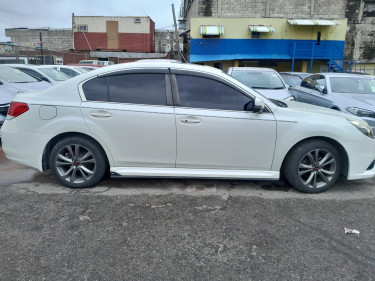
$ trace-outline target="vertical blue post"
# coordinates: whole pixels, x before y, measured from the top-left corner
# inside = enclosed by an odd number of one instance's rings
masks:
[[[294,68],[295,56],[296,46],[296,42],[294,42],[293,52],[292,61],[292,72],[294,72]]]
[[[310,73],[312,73],[313,60],[314,56],[314,52],[315,42],[313,42],[312,45],[311,61],[310,66]]]
[[[332,60],[332,56],[333,50],[332,52],[333,46],[331,46],[330,49],[330,54],[328,66],[328,73],[331,72],[331,66]]]

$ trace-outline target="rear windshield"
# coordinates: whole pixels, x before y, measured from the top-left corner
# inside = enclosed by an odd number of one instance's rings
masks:
[[[3,80],[10,83],[28,83],[37,82],[40,81],[31,76],[17,69],[10,67],[0,67],[0,80]]]

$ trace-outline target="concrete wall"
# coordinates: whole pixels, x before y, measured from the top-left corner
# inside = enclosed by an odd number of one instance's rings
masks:
[[[71,29],[26,29],[5,29],[5,33],[7,37],[11,37],[11,41],[23,46],[28,47],[39,47],[38,45],[36,46],[35,43],[40,42],[40,33],[42,33],[43,44],[43,48],[50,50],[61,51],[68,51],[73,48],[73,35]]]

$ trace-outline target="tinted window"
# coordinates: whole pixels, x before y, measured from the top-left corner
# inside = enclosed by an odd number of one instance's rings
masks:
[[[84,84],[82,86],[85,96],[87,100],[96,101],[108,101],[108,93],[107,89],[108,81],[108,77],[104,77],[104,78],[99,77],[90,80]]]
[[[370,77],[330,77],[331,88],[332,92],[343,93],[348,93],[369,94],[375,94],[375,80]]]
[[[165,74],[126,74],[124,75],[117,75],[109,77],[109,101],[113,102],[126,103],[144,104],[159,105],[166,105],[166,93]]]
[[[61,73],[62,72],[70,77],[74,77],[79,75],[78,73],[70,69],[62,68],[60,68]]]
[[[45,77],[39,73],[35,71],[30,69],[18,68],[20,70],[34,77],[39,79],[43,79]]]
[[[185,107],[204,108],[212,109],[233,110],[243,111],[248,103],[252,101],[252,99],[231,87],[222,83],[211,79],[192,76],[176,75],[178,85],[178,89],[180,97],[181,106]]]

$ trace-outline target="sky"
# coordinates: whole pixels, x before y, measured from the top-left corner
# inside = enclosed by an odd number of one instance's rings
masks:
[[[150,16],[155,23],[157,29],[173,29],[173,18],[171,4],[174,4],[177,18],[178,19],[180,10],[181,0],[7,0],[0,0],[0,42],[9,41],[10,37],[5,37],[5,28],[16,28],[20,27],[33,28],[47,27],[54,28],[72,28],[72,12],[77,16]]]

